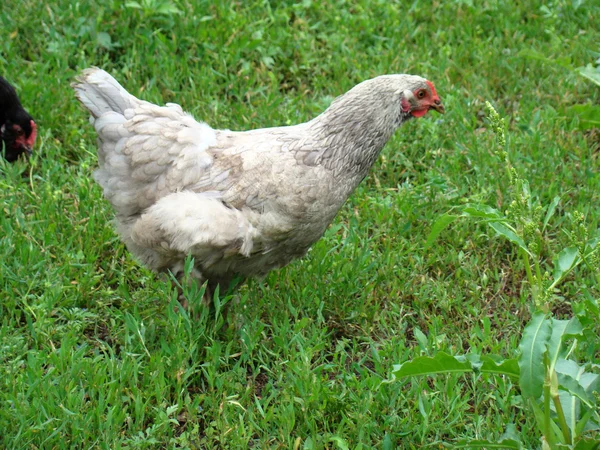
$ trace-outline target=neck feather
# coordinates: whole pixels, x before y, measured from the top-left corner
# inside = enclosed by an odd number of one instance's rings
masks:
[[[319,158],[322,165],[331,170],[337,175],[350,176],[357,178],[359,182],[365,177],[381,151],[396,129],[411,116],[400,111],[396,113],[384,110],[385,102],[372,93],[367,93],[371,95],[345,95],[335,100],[327,110],[310,122],[310,128],[317,141],[321,143]]]

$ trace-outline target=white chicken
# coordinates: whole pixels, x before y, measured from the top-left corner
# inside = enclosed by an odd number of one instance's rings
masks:
[[[431,109],[443,114],[444,108],[432,83],[416,75],[384,75],[362,82],[337,99],[321,114],[308,122],[292,126],[259,129],[248,131],[216,130],[186,114],[178,104],[158,106],[132,96],[111,76],[103,70],[92,68],[84,71],[73,85],[78,98],[91,113],[91,120],[98,134],[99,168],[94,175],[115,210],[117,229],[128,249],[145,265],[157,272],[171,271],[177,276],[182,275],[185,257],[191,253],[195,261],[193,276],[213,290],[218,283],[225,289],[234,277],[261,276],[302,256],[322,235],[348,197],[366,175],[393,132],[404,122],[413,117],[422,117]]]

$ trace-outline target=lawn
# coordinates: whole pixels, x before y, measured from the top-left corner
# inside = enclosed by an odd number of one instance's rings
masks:
[[[598,232],[600,215],[600,132],[569,114],[573,105],[600,103],[600,87],[575,71],[600,57],[600,4],[593,1],[369,1],[253,0],[232,2],[173,0],[50,2],[20,0],[0,9],[0,74],[12,81],[40,129],[34,157],[27,163],[0,164],[0,443],[6,449],[141,448],[234,449],[353,449],[436,448],[475,439],[500,440],[507,429],[527,448],[540,448],[540,431],[515,378],[474,373],[393,379],[394,365],[437,354],[495,354],[507,359],[517,358],[524,328],[533,316],[535,294],[522,249],[479,219],[458,218],[429,243],[430,234],[444,214],[462,215],[466,205],[489,205],[504,215],[518,195],[511,172],[529,183],[531,205],[543,216],[555,197],[561,197],[539,240],[544,249],[537,249],[542,277],[553,272],[553,255]],[[189,311],[178,310],[175,284],[138,265],[120,242],[111,224],[112,211],[91,176],[97,163],[95,133],[69,87],[77,72],[94,65],[111,72],[133,95],[157,103],[175,102],[215,128],[248,129],[304,122],[321,112],[334,98],[362,80],[386,73],[416,73],[434,82],[448,112],[407,123],[396,132],[373,169],[308,255],[262,280],[249,280],[233,298],[225,295],[208,309],[193,301]],[[545,301],[546,313],[559,320],[579,316],[585,330],[571,356],[582,362],[600,362],[597,255],[568,273]],[[489,101],[506,121],[507,160],[499,151],[484,102]],[[599,439],[598,431],[588,430],[586,437]]]

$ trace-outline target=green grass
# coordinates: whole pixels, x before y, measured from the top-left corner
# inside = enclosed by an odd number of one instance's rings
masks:
[[[560,194],[564,198],[548,228],[552,252],[569,244],[564,230],[575,210],[584,212],[590,232],[598,229],[600,184],[598,131],[583,133],[563,115],[571,104],[600,101],[598,86],[560,67],[519,56],[520,50],[534,50],[552,58],[570,58],[574,67],[594,62],[600,49],[599,6],[592,1],[518,2],[495,0],[483,2],[315,1],[173,2],[182,13],[158,14],[160,0],[143,0],[144,10],[124,6],[122,1],[45,2],[22,0],[0,10],[0,73],[13,82],[41,131],[32,162],[0,166],[0,445],[8,449],[91,448],[363,448],[434,448],[466,438],[497,439],[512,422],[528,447],[540,447],[532,416],[520,407],[519,392],[508,379],[477,377],[442,377],[387,383],[394,364],[441,350],[454,354],[476,351],[514,356],[531,305],[524,268],[514,247],[481,224],[459,220],[428,249],[424,246],[432,224],[442,213],[471,201],[506,209],[508,183],[502,161],[494,155],[493,134],[486,128],[484,102],[489,99],[507,120],[511,161],[544,205]],[[313,118],[335,97],[362,80],[384,73],[415,73],[434,81],[448,113],[405,124],[388,144],[375,167],[307,257],[242,288],[227,314],[217,308],[174,313],[177,295],[172,285],[136,264],[111,228],[111,211],[91,175],[96,164],[95,134],[68,84],[79,71],[94,64],[110,71],[132,94],[156,103],[175,102],[214,127],[241,129],[290,124]],[[586,296],[598,298],[598,285],[588,271],[578,270],[561,288],[554,314],[563,318]],[[598,360],[600,345],[590,341],[586,351]]]

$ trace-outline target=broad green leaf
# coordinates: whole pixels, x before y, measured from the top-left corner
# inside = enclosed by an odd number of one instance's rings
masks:
[[[560,196],[556,196],[548,207],[545,217],[543,222],[542,231],[544,231],[546,227],[554,213],[560,201]]]
[[[96,37],[96,38],[98,45],[106,49],[110,50],[112,47],[112,41],[111,37],[108,33],[104,32],[99,32]]]
[[[599,305],[597,300],[593,298],[589,298],[585,299],[585,306],[587,310],[587,314],[591,317],[596,316],[600,317],[600,305]]]
[[[465,355],[464,354],[464,358],[470,362],[471,364],[472,369],[476,372],[478,372],[483,364],[482,360],[481,359],[481,355],[477,353],[470,353]],[[498,356],[494,355],[494,358]],[[491,356],[490,359],[492,359]]]
[[[557,376],[560,387],[567,391],[572,395],[576,397],[580,400],[590,408],[593,408],[594,406],[588,395],[585,390],[585,388],[581,385],[579,380],[568,375],[557,372]]]
[[[335,442],[340,450],[349,450],[349,446],[346,440],[345,440],[341,437],[337,436],[333,436],[329,439],[331,443],[332,442]]]
[[[304,443],[303,450],[314,450],[316,447],[311,437],[307,437],[307,438]]]
[[[573,105],[566,109],[566,115],[572,119],[576,118],[579,123],[579,129],[584,130],[600,127],[600,106],[585,103],[587,104],[579,104]]]
[[[576,317],[569,320],[563,320],[551,319],[551,327],[552,329],[551,336],[548,342],[548,358],[551,369],[554,369],[555,364],[559,357],[563,346],[563,340],[569,337],[578,336],[582,336],[583,329],[579,321]]]
[[[517,245],[530,255],[533,256],[527,247],[524,241],[512,230],[502,223],[498,222],[490,222],[489,224],[497,233],[506,238]]]
[[[520,443],[520,436],[518,432],[517,431],[516,426],[512,423],[508,423],[505,432],[501,435],[499,439],[500,441],[501,442],[505,440],[511,440],[516,441]]]
[[[540,397],[542,392],[545,373],[544,356],[546,348],[551,332],[551,325],[550,321],[546,319],[544,313],[539,312],[533,315],[531,320],[525,328],[523,334],[519,347],[521,353],[519,357],[520,379],[520,384],[522,395],[526,398],[536,399]]]
[[[586,256],[588,256],[597,250],[598,245],[600,242],[600,235],[597,230],[597,234],[595,237],[591,238],[586,242],[584,251]]]
[[[594,410],[588,410],[593,412],[592,413],[593,417],[595,412],[595,415],[594,420],[588,420],[584,427],[584,432],[590,432],[592,431],[598,433],[600,430],[600,416],[598,415],[598,411]]]
[[[400,365],[394,366],[394,370],[393,375],[397,378],[402,378],[412,376],[416,376],[431,375],[447,373],[458,373],[473,372],[472,364],[463,357],[457,357],[451,356],[443,352],[439,352],[434,357],[425,356],[421,356]]]
[[[429,353],[428,350],[429,346],[428,343],[428,339],[426,335],[417,327],[416,326],[413,330],[413,334],[418,343],[421,350],[425,353]]]
[[[586,243],[586,247],[588,251],[595,249],[600,241],[600,234],[598,231],[597,234],[595,237],[589,239]]]
[[[568,392],[563,390],[559,390],[559,400],[562,406],[563,410],[564,417],[568,427],[571,431],[573,433],[576,428],[577,423],[581,412],[581,403],[579,399],[572,395]],[[555,412],[554,404],[552,404],[552,410]]]
[[[578,258],[579,250],[575,247],[569,247],[562,250],[554,259],[554,268],[553,277],[555,283],[562,278],[565,274],[569,272],[575,263]]]
[[[586,418],[581,418],[581,401],[585,404],[593,414],[595,410],[595,400],[590,391],[585,389],[590,387],[589,382],[594,382],[592,378],[585,372],[585,368],[578,365],[575,361],[569,360],[559,359],[556,364],[556,371],[560,389],[559,396],[567,423],[569,427],[575,435],[580,434],[584,429],[588,429],[589,425],[594,423],[589,420],[591,416]]]
[[[499,442],[488,440],[461,440],[451,447],[453,448],[469,448],[500,449],[523,449],[522,444],[518,441],[511,439],[506,439]]]
[[[433,225],[425,243],[425,249],[429,248],[437,238],[441,232],[457,219],[459,216],[447,214],[444,214],[437,219]]]
[[[544,413],[536,400],[532,398],[528,399],[530,400],[525,400],[529,405],[534,414],[534,417],[536,421],[538,430],[544,430],[545,422],[545,417]]]
[[[585,414],[582,415],[582,416],[577,423],[575,429],[574,434],[573,432],[574,436],[579,436],[585,431],[586,431],[587,426],[594,413],[593,409],[588,409]]]
[[[558,448],[557,442],[563,442],[563,437],[562,432],[558,425],[555,421],[551,420],[550,425],[551,429],[549,435],[544,434],[545,439],[546,438],[548,446],[547,448],[553,449]],[[533,399],[529,399],[529,404],[534,413],[535,418],[538,426],[539,431],[543,432],[545,428],[545,415],[537,400]]]
[[[571,420],[570,425],[577,423],[576,427],[588,429],[594,429],[594,422],[587,420],[583,424],[580,415],[580,402],[583,402],[589,409],[593,416],[597,409],[596,404],[596,398],[593,393],[600,388],[600,375],[586,372],[584,367],[580,366],[574,361],[560,359],[556,365],[556,369],[559,385],[567,391],[560,391],[561,399],[564,399],[565,416]],[[583,388],[583,394],[579,388]]]
[[[179,406],[180,405],[176,404],[168,407],[167,406],[166,414],[168,417],[173,415],[173,414],[179,410]]]
[[[587,66],[577,68],[577,72],[581,75],[590,80],[599,86],[600,86],[600,68],[592,66],[592,64],[588,64]]]
[[[600,450],[600,439],[596,438],[597,439],[582,439],[578,441],[574,448],[574,450]]]
[[[588,394],[592,394],[592,392],[600,392],[600,375],[593,373],[588,372],[584,372],[581,376],[579,381],[584,388]]]
[[[556,372],[568,375],[574,378],[579,377],[582,372],[581,368],[575,361],[568,359],[561,359],[563,358],[557,360],[555,364],[555,368]]]
[[[491,219],[504,219],[504,216],[497,210],[487,205],[473,204],[466,206],[463,210],[463,216],[482,218]]]
[[[510,376],[510,377],[519,378],[520,374],[520,370],[519,365],[517,359],[508,359],[500,362],[496,362],[492,360],[489,356],[485,356],[481,358],[482,363],[483,363],[479,369],[478,368],[479,372],[486,373]]]
[[[125,3],[125,7],[129,8],[142,9],[142,7],[139,2],[135,1],[128,1]]]
[[[383,442],[383,450],[392,450],[394,449],[394,445],[392,441],[392,439],[389,433],[386,433]]]
[[[177,14],[181,14],[181,11],[173,4],[169,2],[165,2],[160,5],[156,10],[157,15],[158,14],[167,15]]]

